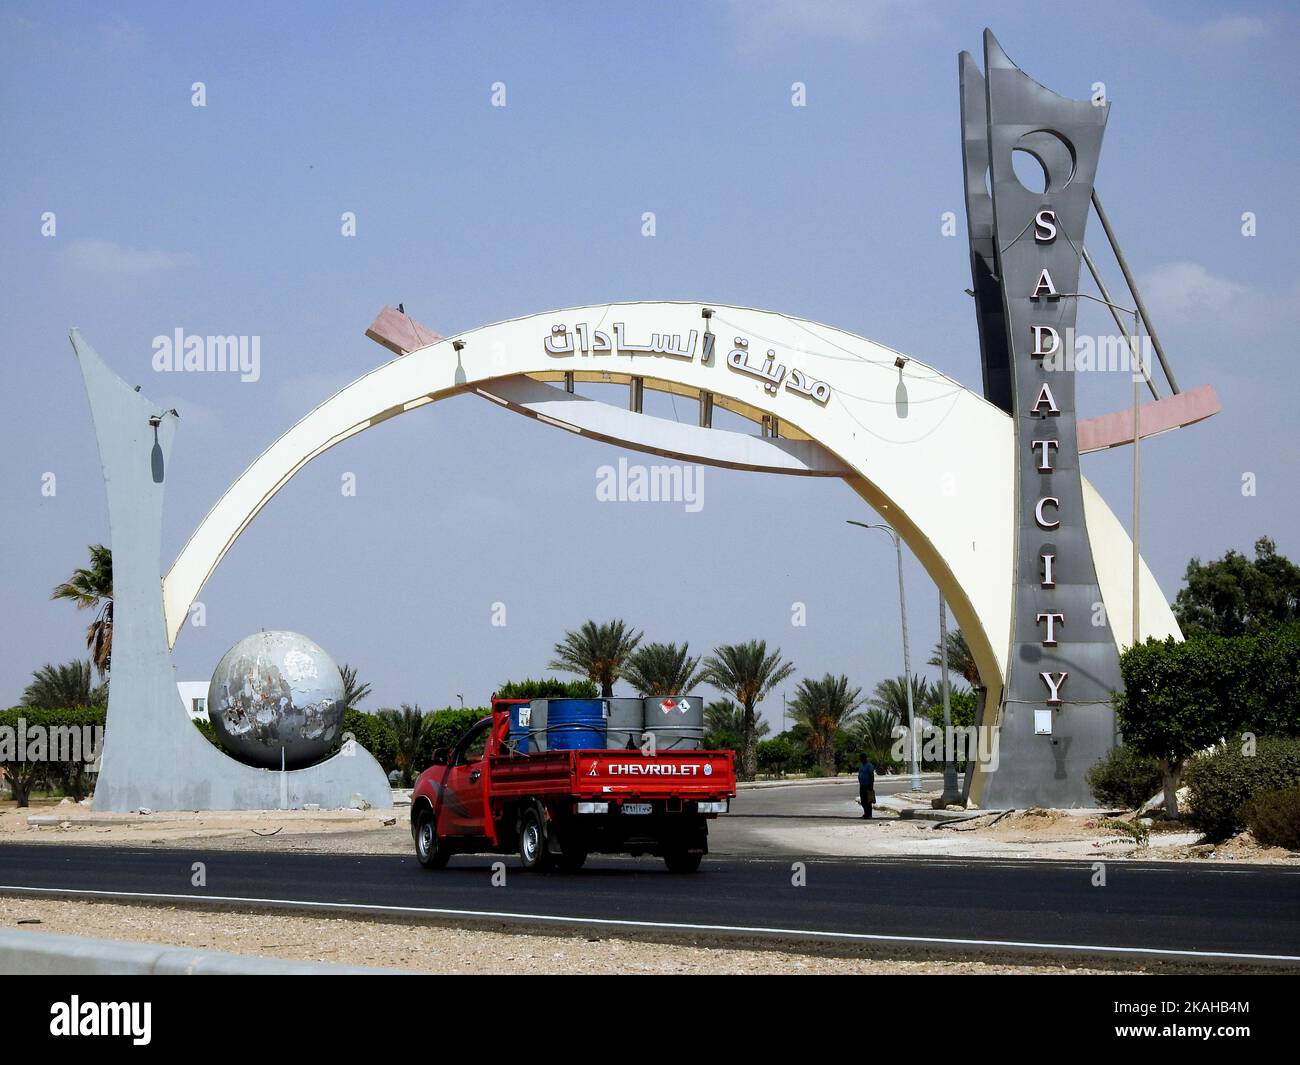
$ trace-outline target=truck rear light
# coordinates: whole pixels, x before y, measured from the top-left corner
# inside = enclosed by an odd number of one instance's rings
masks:
[[[609,807],[609,802],[589,802],[585,801],[575,803],[575,813],[580,814],[604,814],[608,813]]]
[[[701,801],[696,804],[698,813],[709,814],[720,814],[728,812],[728,800],[720,801]]]

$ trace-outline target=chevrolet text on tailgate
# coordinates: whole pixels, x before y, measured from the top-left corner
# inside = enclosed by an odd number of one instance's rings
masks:
[[[711,768],[709,765],[661,763],[618,762],[609,764],[604,768],[607,775],[658,776],[693,776],[701,772],[709,772]],[[595,775],[597,763],[593,762],[591,766],[591,775]]]
[[[434,762],[418,779],[412,796],[411,828],[419,861],[426,869],[441,869],[455,853],[518,853],[524,869],[576,871],[591,852],[661,856],[671,872],[695,872],[707,850],[707,822],[726,810],[736,791],[732,751],[611,749],[550,750],[524,749],[512,732],[512,711],[528,706],[527,701],[492,698],[492,714],[476,723],[454,748],[435,751]]]

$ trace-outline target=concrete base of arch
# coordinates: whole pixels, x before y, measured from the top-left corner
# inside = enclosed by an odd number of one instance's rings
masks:
[[[308,768],[284,772],[246,766],[216,748],[192,725],[178,693],[165,627],[159,566],[164,488],[171,474],[170,458],[178,417],[130,387],[106,366],[76,329],[70,334],[88,392],[107,489],[114,570],[114,646],[105,740],[93,800],[96,811],[291,809],[317,803],[323,808],[346,808],[360,798],[374,807],[391,807],[391,789],[383,769],[368,752],[358,746]]]

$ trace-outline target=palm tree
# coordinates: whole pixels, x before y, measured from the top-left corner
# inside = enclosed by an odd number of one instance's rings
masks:
[[[966,640],[959,628],[947,632],[948,669],[961,675],[972,688],[979,688],[981,684],[979,670]],[[941,667],[941,646],[937,641],[927,664],[937,667]]]
[[[689,644],[685,643],[679,649],[676,644],[650,643],[637,648],[629,657],[623,669],[623,677],[642,697],[661,697],[688,694],[700,681],[700,673],[697,667],[701,658],[688,656]]]
[[[854,745],[861,749],[873,751],[886,751],[892,746],[894,739],[893,731],[899,724],[899,717],[891,711],[877,707],[870,707],[854,721],[851,729]]]
[[[624,664],[639,644],[643,634],[631,631],[620,618],[600,625],[592,621],[585,622],[579,630],[566,632],[564,640],[554,646],[554,658],[547,668],[572,672],[586,677],[599,685],[603,698],[612,696],[614,682],[620,678]]]
[[[895,721],[909,724],[908,715],[907,680],[901,675],[897,677],[884,679],[877,683],[870,698],[865,702],[869,707],[892,715]],[[913,674],[911,680],[913,712],[919,717],[932,700],[933,694],[929,683],[926,678]]]
[[[70,599],[78,609],[96,609],[96,614],[87,631],[87,646],[96,669],[102,678],[110,671],[112,645],[113,619],[112,551],[102,544],[89,546],[90,567],[76,569],[69,580],[56,586],[51,595],[51,599]]]
[[[27,707],[49,709],[63,709],[104,705],[107,700],[107,685],[92,686],[93,674],[90,661],[75,660],[59,666],[47,664],[33,674],[33,680],[24,690],[20,705]]]
[[[424,745],[434,716],[426,715],[419,706],[403,703],[400,709],[382,709],[377,714],[390,728],[393,735],[396,752],[395,763],[402,776],[402,787],[413,787],[416,762]]]
[[[339,667],[344,689],[344,707],[354,707],[371,693],[371,685],[367,683],[358,683],[356,669],[345,663]]]
[[[707,704],[704,711],[705,731],[707,735],[718,737],[739,737],[743,735],[744,715],[743,709],[730,699],[724,698]],[[756,718],[754,734],[755,740],[759,740],[770,734],[771,725],[763,718]]]
[[[702,680],[737,700],[743,709],[741,767],[742,779],[753,780],[757,773],[756,730],[756,705],[777,685],[787,678],[794,670],[794,663],[783,661],[779,649],[768,653],[765,641],[750,641],[743,644],[718,646],[704,662]]]
[[[819,680],[805,679],[801,681],[790,704],[792,719],[807,726],[809,748],[825,775],[834,775],[836,768],[835,740],[838,733],[853,722],[858,709],[864,701],[859,687],[850,688],[848,678],[843,675],[836,677],[828,673]]]

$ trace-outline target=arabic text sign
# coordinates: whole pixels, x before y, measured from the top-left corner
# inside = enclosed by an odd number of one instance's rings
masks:
[[[645,355],[665,356],[694,361],[698,355],[701,364],[708,365],[711,361],[716,337],[711,331],[690,330],[684,342],[680,333],[652,333],[648,342],[639,343],[627,338],[624,322],[613,323],[611,332],[590,329],[587,323],[576,324],[571,332],[565,324],[553,325],[543,344],[547,353],[554,356]],[[829,401],[832,391],[826,382],[816,380],[801,370],[778,362],[774,349],[768,349],[764,358],[757,364],[750,363],[748,338],[737,336],[726,362],[730,369],[758,379],[769,394],[775,395],[783,383],[788,391],[806,396],[823,405]]]

